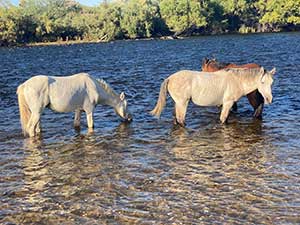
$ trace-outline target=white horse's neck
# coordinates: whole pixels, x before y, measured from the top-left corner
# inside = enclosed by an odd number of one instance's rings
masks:
[[[242,82],[244,93],[245,95],[250,93],[258,88],[258,84],[259,76],[253,76],[252,79],[246,79],[245,78],[246,82]]]
[[[107,105],[114,107],[120,102],[120,98],[119,97],[116,93],[110,86],[110,85],[105,82],[105,81],[101,79],[97,79],[97,83],[98,83],[100,87],[99,91],[98,89],[99,95],[98,104]]]
[[[240,70],[233,70],[243,89],[243,91],[245,95],[250,93],[258,88],[259,81],[260,77],[260,68],[254,68],[252,69],[247,69],[239,71]]]

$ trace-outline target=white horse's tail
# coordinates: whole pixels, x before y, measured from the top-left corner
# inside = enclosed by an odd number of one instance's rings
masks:
[[[168,78],[166,79],[165,79],[161,85],[160,91],[157,103],[154,109],[149,113],[153,115],[153,116],[160,117],[160,115],[164,108],[166,104],[166,100],[168,88],[167,89],[169,80]]]
[[[17,90],[18,98],[19,109],[20,115],[20,120],[22,128],[22,130],[25,137],[28,133],[27,127],[31,114],[31,112],[29,108],[26,100],[24,94],[24,85],[20,85]]]

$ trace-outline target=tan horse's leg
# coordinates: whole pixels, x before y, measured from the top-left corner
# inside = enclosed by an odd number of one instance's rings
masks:
[[[233,112],[237,112],[238,109],[237,102],[234,102],[233,107],[232,105],[232,110]]]
[[[234,101],[228,101],[224,103],[223,102],[222,112],[221,110],[220,120],[223,125],[225,123],[227,119],[231,108],[234,103]]]
[[[188,101],[178,103],[178,101],[175,105],[175,110],[176,120],[179,125],[183,127],[185,127],[185,119],[188,103],[190,101],[186,100]]]
[[[74,126],[75,128],[79,128],[80,126],[81,112],[83,112],[79,109],[78,108],[75,112],[74,122]]]

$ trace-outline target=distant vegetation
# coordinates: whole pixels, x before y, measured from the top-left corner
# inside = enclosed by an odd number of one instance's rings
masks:
[[[159,37],[168,35],[177,36],[186,36],[204,34],[231,33],[268,32],[279,31],[300,30],[300,0],[121,0],[103,1],[99,6],[89,7],[81,5],[72,0],[21,0],[18,6],[11,5],[10,1],[0,0],[0,46],[12,45],[10,44],[77,40],[86,41],[109,41],[117,39],[129,39]]]

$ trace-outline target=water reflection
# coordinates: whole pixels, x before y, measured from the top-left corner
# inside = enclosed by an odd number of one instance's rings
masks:
[[[27,187],[30,187],[30,189],[34,194],[35,192],[39,193],[39,191],[43,190],[45,185],[50,181],[48,177],[47,178],[48,171],[46,167],[47,161],[44,157],[42,151],[41,151],[43,143],[43,139],[36,137],[38,138],[28,138],[24,140],[24,148],[26,152],[26,154],[23,163],[23,168],[25,177],[24,178],[24,182]]]

